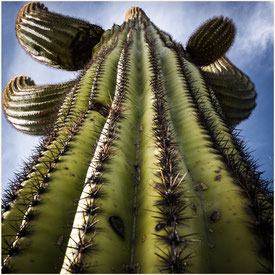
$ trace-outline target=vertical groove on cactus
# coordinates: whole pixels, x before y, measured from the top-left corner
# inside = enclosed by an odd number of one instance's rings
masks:
[[[3,104],[7,118],[14,116],[22,121],[27,120],[26,133],[41,133],[33,121],[49,126],[54,121],[49,134],[41,143],[33,158],[11,184],[11,190],[7,192],[3,203],[2,244],[2,272],[25,273],[139,273],[246,273],[265,272],[272,269],[273,221],[273,199],[267,182],[262,179],[255,163],[231,126],[247,117],[255,106],[254,84],[223,55],[233,42],[235,28],[231,21],[222,17],[213,19],[204,24],[189,40],[187,50],[173,41],[170,35],[158,29],[140,8],[134,7],[127,12],[125,22],[120,26],[116,25],[105,31],[85,22],[51,13],[41,3],[33,2],[24,6],[19,14],[17,22],[17,34],[26,51],[53,66],[66,69],[83,68],[76,81],[63,84],[37,87],[30,79],[20,76],[11,80],[4,89]],[[22,125],[15,120],[9,120],[15,126]],[[77,50],[69,44],[80,45]],[[61,44],[65,54],[60,56]]]

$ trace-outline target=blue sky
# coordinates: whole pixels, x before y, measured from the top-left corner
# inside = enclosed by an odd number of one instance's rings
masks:
[[[242,130],[242,135],[253,152],[252,154],[261,166],[260,170],[265,170],[264,178],[273,178],[273,105],[274,101],[273,88],[274,77],[273,54],[273,15],[273,2],[158,2],[79,2],[42,2],[52,11],[82,19],[85,19],[91,23],[100,25],[105,29],[110,28],[114,23],[119,24],[123,23],[127,9],[133,6],[138,6],[142,8],[153,22],[161,29],[171,34],[174,39],[186,46],[189,37],[203,22],[212,17],[223,15],[232,19],[237,28],[237,34],[233,45],[227,54],[232,63],[248,75],[254,83],[258,93],[257,106],[248,120],[241,123],[237,128]],[[79,72],[67,72],[48,67],[37,62],[27,55],[18,43],[15,33],[15,23],[17,15],[20,9],[26,2],[2,2],[2,91],[7,82],[16,75],[26,75],[32,78],[37,85],[54,84],[76,78]],[[2,188],[7,187],[8,179],[12,179],[14,171],[19,171],[23,160],[27,158],[38,142],[39,138],[26,135],[19,132],[10,126],[7,122],[1,109],[2,115]]]

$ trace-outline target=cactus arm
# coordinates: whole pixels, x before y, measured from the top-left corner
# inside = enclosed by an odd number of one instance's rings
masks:
[[[215,62],[207,66],[201,67],[205,80],[210,86],[213,90],[218,98],[222,108],[228,121],[231,125],[235,125],[247,118],[248,118],[252,111],[256,105],[255,101],[257,95],[254,89],[254,85],[246,75],[237,68],[224,56],[215,61]]]
[[[235,27],[233,23],[227,18],[219,17],[215,17],[206,22],[190,37],[188,43],[186,47],[186,57],[195,64],[199,66],[206,66],[212,63],[224,55],[229,48],[232,44],[235,36]]]
[[[78,70],[83,68],[83,67],[92,56],[92,49],[98,42],[103,32],[102,28],[98,26],[90,24],[84,21],[59,15],[48,11],[48,10],[44,5],[37,2],[33,2],[25,5],[19,12],[16,24],[16,32],[18,40],[27,53],[37,60],[52,67],[68,70]]]
[[[56,118],[58,110],[61,105],[64,98],[68,92],[77,82],[72,81],[57,85],[39,86],[35,86],[34,82],[24,76],[18,76],[9,81],[4,90],[2,98],[2,106],[7,119],[17,129],[25,133],[35,135],[45,135],[53,124]]]
[[[235,27],[229,19],[220,17],[209,20],[200,27],[189,39],[184,56],[193,63],[201,67],[206,81],[212,88],[220,102],[226,117],[231,125],[235,125],[250,115],[255,106],[256,93],[253,84],[248,77],[233,65],[224,55],[233,42],[235,34]]]

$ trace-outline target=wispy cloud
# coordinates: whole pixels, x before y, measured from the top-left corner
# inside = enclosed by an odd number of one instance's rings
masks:
[[[238,23],[238,30],[235,45],[235,49],[232,53],[233,57],[241,64],[251,64],[251,60],[255,59],[265,53],[269,46],[273,45],[274,34],[273,17],[273,2],[261,2],[257,3],[253,9],[249,10],[249,13],[245,17],[240,19]],[[243,9],[240,13],[244,13],[247,11]],[[254,66],[258,64],[253,62]]]

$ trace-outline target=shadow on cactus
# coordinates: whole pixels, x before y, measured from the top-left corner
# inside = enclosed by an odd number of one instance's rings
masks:
[[[18,40],[27,53],[40,62],[56,68],[68,70],[82,70],[77,80],[58,85],[38,86],[26,76],[16,76],[5,86],[2,99],[5,116],[15,128],[28,134],[45,135],[31,162],[26,164],[22,173],[17,175],[6,194],[3,202],[2,227],[2,265],[4,273],[232,273],[252,273],[273,272],[273,198],[267,181],[264,180],[233,127],[249,116],[255,106],[256,93],[253,84],[247,76],[232,64],[225,55],[234,40],[235,27],[229,18],[215,17],[203,24],[191,37],[185,49],[167,34],[156,27],[141,9],[136,7],[128,10],[124,23],[105,31],[101,27],[51,12],[43,4],[32,2],[23,7],[18,14],[16,29]]]

